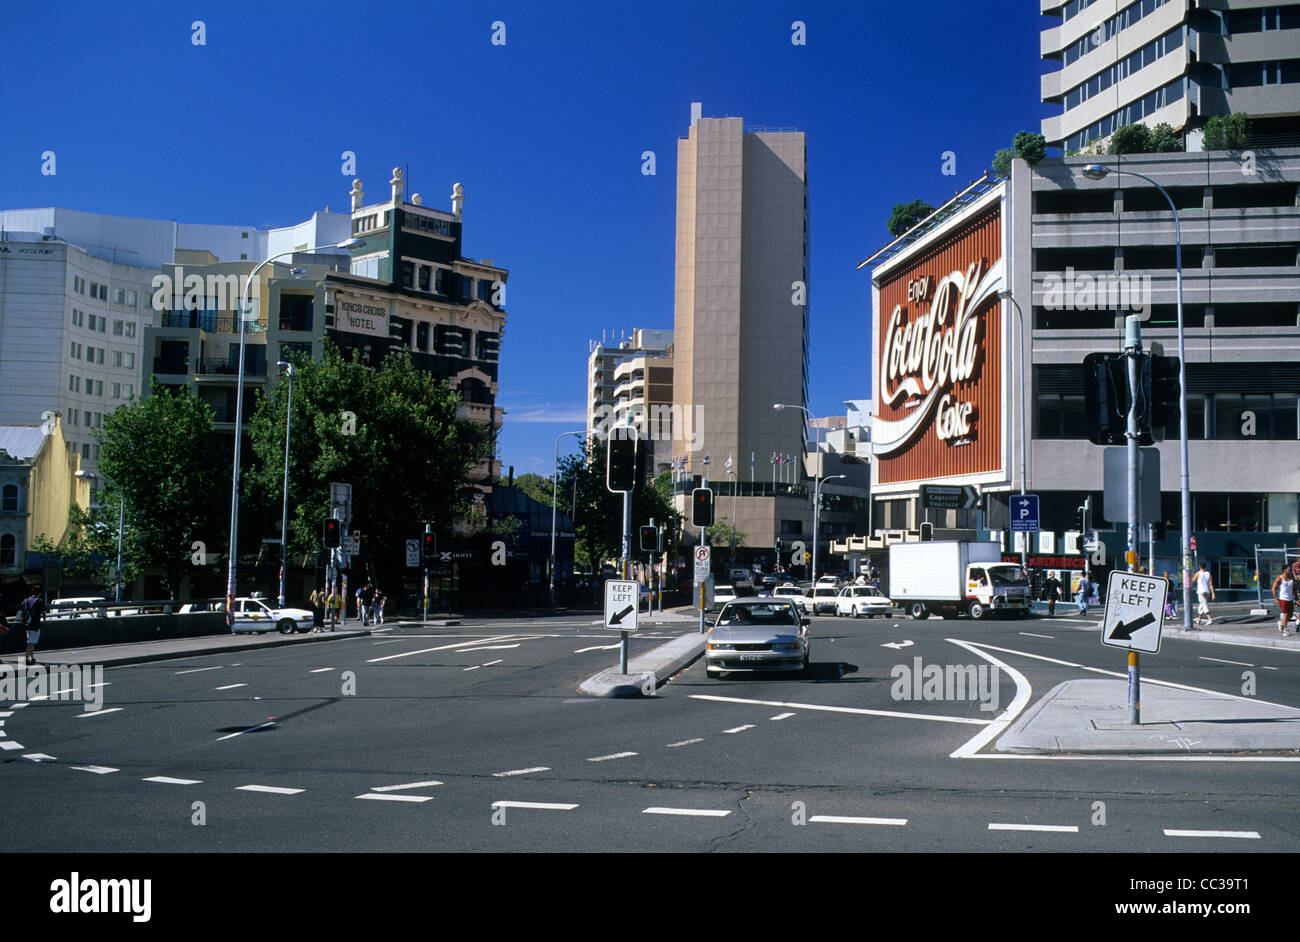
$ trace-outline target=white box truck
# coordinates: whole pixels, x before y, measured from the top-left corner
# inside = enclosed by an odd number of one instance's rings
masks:
[[[1026,616],[1030,610],[1030,587],[1025,573],[1018,563],[1002,563],[1000,545],[992,542],[941,541],[894,543],[890,547],[889,596],[894,605],[915,619],[924,619],[935,613],[949,619],[965,613],[978,620],[988,616]]]

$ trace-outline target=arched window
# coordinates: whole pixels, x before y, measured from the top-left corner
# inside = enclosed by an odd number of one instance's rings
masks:
[[[4,486],[2,494],[0,498],[0,509],[4,512],[17,512],[19,509],[19,489],[17,485],[10,484]]]
[[[15,564],[16,550],[16,541],[14,535],[10,533],[0,535],[0,567],[13,567]]]

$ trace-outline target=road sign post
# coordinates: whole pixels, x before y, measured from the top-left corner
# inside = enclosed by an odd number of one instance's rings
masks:
[[[1125,648],[1129,650],[1128,665],[1129,684],[1128,699],[1130,725],[1140,725],[1140,660],[1138,652],[1159,653],[1165,602],[1169,589],[1168,579],[1117,570],[1111,572],[1107,587],[1105,612],[1103,616],[1101,641],[1105,645]]]
[[[631,580],[606,580],[605,585],[604,610],[604,628],[612,630],[619,630],[621,635],[620,648],[620,673],[627,674],[627,655],[628,633],[637,630],[639,615],[639,584]]]
[[[698,587],[697,592],[699,615],[700,634],[705,632],[705,601],[706,585],[711,571],[711,548],[705,544],[694,548],[694,579]]]

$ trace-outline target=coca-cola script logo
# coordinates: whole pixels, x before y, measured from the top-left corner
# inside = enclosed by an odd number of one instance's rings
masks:
[[[982,315],[1003,284],[1003,264],[1001,259],[984,272],[983,261],[972,263],[964,274],[955,269],[934,284],[929,308],[915,319],[907,322],[902,304],[895,305],[882,341],[880,359],[881,399],[892,407],[905,400],[919,400],[912,412],[900,420],[886,420],[877,416],[873,423],[873,452],[878,455],[889,455],[902,449],[911,442],[937,410],[937,435],[944,441],[964,438],[971,432],[972,403],[959,401],[951,392],[956,383],[971,379],[979,363]],[[919,304],[931,295],[931,278],[920,278],[908,284],[908,297]]]

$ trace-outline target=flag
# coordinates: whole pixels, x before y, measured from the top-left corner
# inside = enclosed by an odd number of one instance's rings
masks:
[[[702,464],[706,465],[710,464],[710,457],[707,453],[706,455],[702,460]]]
[[[727,472],[730,472],[733,464],[732,456],[729,453],[729,456],[725,463],[724,467]]]

